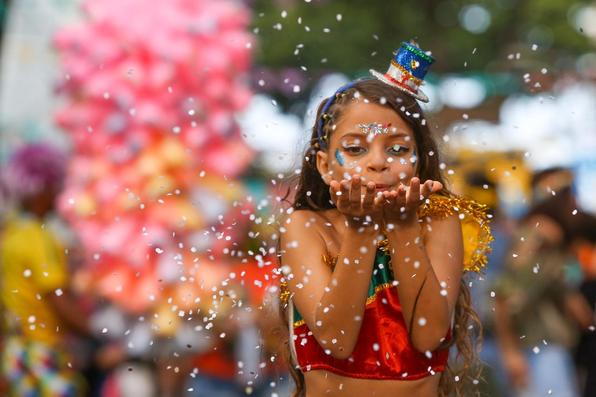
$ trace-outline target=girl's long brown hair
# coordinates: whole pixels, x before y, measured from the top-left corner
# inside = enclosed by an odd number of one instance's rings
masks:
[[[412,97],[376,79],[369,79],[356,82],[353,87],[337,95],[325,115],[321,114],[328,97],[319,105],[309,144],[303,156],[301,172],[293,180],[284,199],[294,210],[306,210],[317,211],[334,208],[329,192],[329,188],[324,182],[316,166],[316,153],[320,150],[325,150],[333,130],[333,125],[337,123],[347,106],[358,96],[371,102],[391,108],[412,128],[417,149],[417,175],[423,181],[428,179],[441,182],[446,187],[445,181],[440,169],[440,162],[438,149],[419,105]],[[439,393],[441,397],[453,395],[462,396],[471,381],[480,377],[480,367],[478,357],[478,349],[481,339],[482,328],[478,317],[471,305],[470,291],[463,277],[455,309],[453,335],[448,347],[455,345],[457,349],[456,361],[448,363],[446,370],[441,374]],[[305,387],[303,374],[292,360],[289,351],[291,341],[288,341],[287,358],[291,374],[297,386],[292,397],[301,397],[305,395]],[[283,322],[288,325],[288,300],[280,304],[280,314]],[[317,131],[318,121],[324,116],[323,130],[324,140],[319,139]],[[296,190],[292,200],[288,200],[292,190]],[[452,195],[445,188],[441,194]]]

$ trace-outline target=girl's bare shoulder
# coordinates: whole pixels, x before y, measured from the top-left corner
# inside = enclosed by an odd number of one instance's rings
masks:
[[[286,232],[287,236],[296,239],[300,239],[307,236],[312,237],[312,233],[318,235],[321,241],[325,246],[325,251],[331,254],[338,251],[342,231],[344,226],[341,215],[336,209],[332,209],[319,211],[308,210],[297,210],[286,216],[282,226],[282,232]]]
[[[307,209],[293,210],[290,214],[286,215],[282,224],[287,228],[291,225],[294,225],[291,227],[306,228],[313,227],[319,229],[337,228],[340,219],[340,215],[338,211],[334,209],[316,211]]]

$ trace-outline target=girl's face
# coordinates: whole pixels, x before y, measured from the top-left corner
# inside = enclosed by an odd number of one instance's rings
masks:
[[[353,174],[358,174],[364,179],[363,190],[367,182],[372,181],[377,185],[377,191],[390,190],[396,190],[400,183],[407,185],[416,172],[417,150],[412,129],[395,111],[388,107],[372,103],[367,103],[362,99],[349,105],[344,111],[331,135],[327,151],[317,151],[317,167],[327,185],[333,180],[339,181],[350,178]]]

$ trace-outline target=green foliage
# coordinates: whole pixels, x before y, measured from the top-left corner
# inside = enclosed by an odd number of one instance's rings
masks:
[[[579,5],[589,3],[578,0],[486,0],[482,1],[442,0],[393,1],[389,0],[313,0],[309,2],[302,0],[254,0],[253,27],[258,29],[259,46],[256,63],[275,70],[303,66],[307,68],[311,77],[329,70],[340,71],[354,77],[370,67],[385,69],[392,52],[403,42],[415,37],[423,49],[431,49],[437,62],[433,67],[434,73],[455,73],[471,71],[484,71],[497,67],[507,71],[507,56],[513,49],[522,53],[522,57],[545,57],[542,62],[553,62],[561,55],[578,55],[593,48],[588,39],[573,27],[568,16]],[[462,28],[458,16],[463,8],[477,3],[489,11],[492,20],[489,28],[481,34],[473,34]],[[541,50],[533,52],[529,48],[536,42]],[[280,31],[272,27],[279,23],[283,26]],[[296,56],[294,52],[299,44],[303,45]],[[329,33],[324,33],[323,28],[329,28]],[[288,15],[282,19],[282,10]],[[335,18],[341,13],[341,22]]]

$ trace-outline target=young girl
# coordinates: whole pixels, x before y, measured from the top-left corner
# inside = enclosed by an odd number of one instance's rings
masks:
[[[466,376],[456,375],[447,365],[449,347],[455,344],[465,370],[473,366],[477,355],[471,336],[480,332],[480,325],[470,303],[470,295],[461,277],[464,270],[479,270],[484,264],[490,236],[484,207],[448,193],[440,171],[439,154],[416,99],[427,99],[418,88],[422,74],[432,59],[413,44],[404,43],[385,76],[374,72],[376,79],[360,80],[343,87],[319,106],[310,144],[305,154],[300,177],[292,207],[280,230],[280,261],[283,274],[281,308],[290,329],[291,370],[297,386],[294,396],[350,396],[354,395],[399,396],[446,396],[455,388],[459,395]]]

